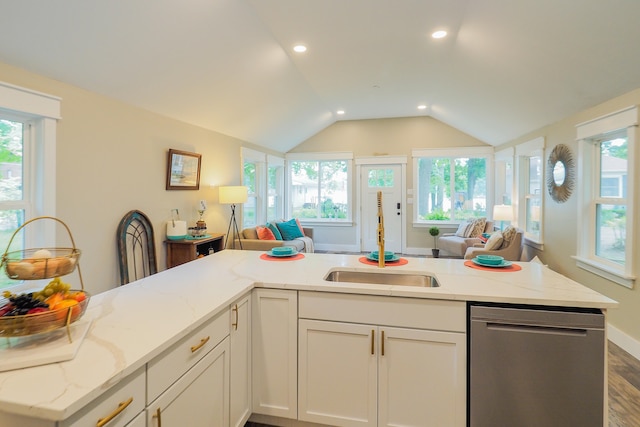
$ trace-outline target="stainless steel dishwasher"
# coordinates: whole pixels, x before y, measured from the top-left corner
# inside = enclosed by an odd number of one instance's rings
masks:
[[[473,427],[534,426],[539,427],[604,426],[605,350],[604,316],[600,310],[590,309],[577,309],[566,311],[545,307],[533,309],[528,306],[511,307],[470,305],[469,382],[469,425]]]

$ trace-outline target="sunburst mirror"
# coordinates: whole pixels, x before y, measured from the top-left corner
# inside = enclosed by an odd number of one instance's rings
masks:
[[[552,199],[558,203],[562,203],[568,200],[572,193],[575,185],[575,165],[572,152],[568,146],[563,144],[555,146],[548,158],[547,165],[547,171],[546,182],[548,191]]]

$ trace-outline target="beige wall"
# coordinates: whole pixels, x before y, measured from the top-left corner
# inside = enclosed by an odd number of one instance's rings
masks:
[[[240,183],[240,148],[243,142],[224,135],[180,122],[65,84],[0,64],[0,81],[57,96],[62,98],[61,108],[62,120],[58,122],[57,143],[57,216],[69,226],[77,247],[82,250],[81,265],[85,286],[90,292],[98,293],[119,285],[119,272],[116,250],[116,228],[122,216],[131,210],[138,209],[150,216],[154,227],[159,269],[164,270],[166,261],[164,244],[166,223],[173,208],[179,209],[181,218],[193,223],[197,218],[196,206],[199,199],[207,200],[209,208],[204,217],[211,232],[226,233],[229,215],[228,206],[217,205],[217,190],[215,186]],[[169,147],[202,154],[201,183],[199,191],[165,191],[167,152]],[[67,234],[61,229],[58,245],[69,246]],[[80,285],[75,272],[68,280],[72,285]]]
[[[367,120],[339,121],[294,148],[291,152],[324,152],[351,151],[355,157],[390,156],[407,156],[407,189],[413,188],[413,165],[411,155],[412,149],[431,148],[442,148],[480,146],[487,146],[483,142],[430,117],[420,117]],[[359,224],[355,224],[347,229],[343,227],[337,228],[314,226],[314,239],[320,244],[331,244],[342,246],[358,247],[356,228]],[[411,223],[412,215],[407,215],[407,246],[413,252],[421,250],[426,253],[427,249],[432,247],[433,239],[428,233],[428,229],[414,227]],[[353,206],[355,206],[356,191],[353,192]],[[412,206],[407,206],[407,210],[411,212]]]
[[[576,254],[577,234],[576,218],[579,214],[577,207],[577,192],[582,184],[578,180],[574,192],[567,202],[561,204],[554,202],[545,192],[544,211],[544,250],[540,252],[531,251],[532,256],[536,254],[553,269],[619,302],[620,307],[609,311],[609,320],[611,324],[640,342],[640,296],[637,283],[634,289],[629,289],[578,268],[571,256]],[[546,142],[545,159],[557,144],[565,144],[570,147],[577,162],[579,163],[577,147],[575,125],[617,111],[630,106],[640,104],[640,88],[631,92],[569,117],[559,122],[523,136],[517,140],[498,148],[498,149],[530,140],[537,137],[544,137]],[[629,166],[629,172],[638,175],[640,164],[640,156],[636,155],[635,164]],[[640,220],[636,214],[634,241],[640,243]],[[639,246],[636,242],[635,273],[638,274],[640,259]],[[640,194],[636,185],[636,212],[639,212],[640,202]],[[629,181],[633,179],[630,174]]]

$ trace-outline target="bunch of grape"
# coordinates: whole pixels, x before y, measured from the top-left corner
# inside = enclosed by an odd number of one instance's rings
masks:
[[[48,310],[48,304],[34,297],[33,293],[24,293],[19,295],[14,295],[9,298],[10,303],[8,304],[10,309],[6,311],[3,315],[8,316],[24,315],[29,313],[32,309],[39,308]]]
[[[47,298],[56,293],[60,293],[65,294],[71,289],[71,285],[61,281],[60,277],[56,277],[48,283],[41,291],[33,293],[34,297],[43,301]]]

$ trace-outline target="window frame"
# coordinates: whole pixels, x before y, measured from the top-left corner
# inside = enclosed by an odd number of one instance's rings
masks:
[[[291,176],[292,170],[291,166],[292,162],[322,162],[345,161],[347,165],[347,182],[346,186],[347,192],[347,207],[346,218],[342,219],[332,218],[299,218],[300,222],[304,224],[312,225],[316,224],[325,226],[338,225],[342,226],[352,224],[353,220],[353,186],[354,156],[352,152],[334,152],[332,153],[290,153],[286,155],[286,212],[289,217],[293,217],[292,196],[292,183]],[[321,187],[317,187],[320,195]],[[321,185],[321,180],[317,181]]]
[[[283,219],[284,215],[285,188],[286,174],[285,162],[284,158],[271,155],[267,155],[266,178],[265,213],[266,221],[274,221],[279,219]],[[271,185],[269,181],[270,171],[272,168],[276,168],[276,179],[275,186],[273,189],[273,194],[271,194]],[[274,217],[270,217],[270,205],[269,200],[272,196],[275,200],[274,206],[275,208],[275,212]]]
[[[485,178],[486,182],[486,213],[487,219],[491,214],[489,211],[494,202],[494,176],[495,172],[494,157],[494,148],[490,146],[479,146],[477,147],[465,147],[445,149],[416,149],[412,150],[413,184],[414,192],[413,215],[413,228],[428,227],[435,225],[446,227],[456,227],[460,224],[461,220],[423,220],[419,218],[419,204],[420,192],[418,174],[418,163],[421,158],[448,158],[452,160],[451,164],[454,165],[457,158],[484,158],[486,162]],[[454,185],[453,179],[449,185]],[[451,194],[455,194],[454,190]]]
[[[525,243],[539,250],[543,250],[544,238],[544,218],[545,188],[545,137],[539,137],[521,144],[517,145],[515,149],[516,159],[515,165],[516,169],[515,173],[517,178],[516,194],[517,202],[515,211],[516,215],[515,222],[524,232]],[[539,194],[534,194],[529,191],[532,178],[530,172],[530,163],[532,158],[540,158],[539,187]],[[537,235],[528,228],[528,218],[533,217],[533,211],[530,207],[529,201],[539,201],[539,210],[538,214],[539,220],[539,227]]]
[[[638,200],[635,184],[640,177],[640,172],[636,166],[636,153],[639,135],[637,130],[639,109],[636,105],[575,125],[579,151],[578,160],[577,182],[586,184],[580,186],[578,191],[577,252],[574,258],[578,267],[628,288],[633,288],[636,280],[634,257],[638,250],[638,245],[636,237],[638,221],[634,214]],[[621,265],[597,256],[596,249],[597,205],[608,204],[609,198],[600,196],[600,181],[601,176],[600,159],[600,142],[603,137],[611,136],[624,129],[627,133],[627,197],[625,202],[627,219],[625,229],[625,264]]]
[[[28,124],[28,129],[24,129],[23,154],[26,158],[23,162],[23,200],[20,204],[25,207],[25,221],[41,216],[56,216],[56,134],[57,122],[60,118],[61,98],[6,83],[0,81],[0,114],[10,120],[20,121]],[[29,227],[24,228],[24,248],[36,247],[56,246],[56,229],[41,221],[31,223]],[[2,289],[9,289],[13,292],[20,292],[33,288],[33,283],[26,281]],[[3,205],[3,209],[16,206],[14,201]]]

